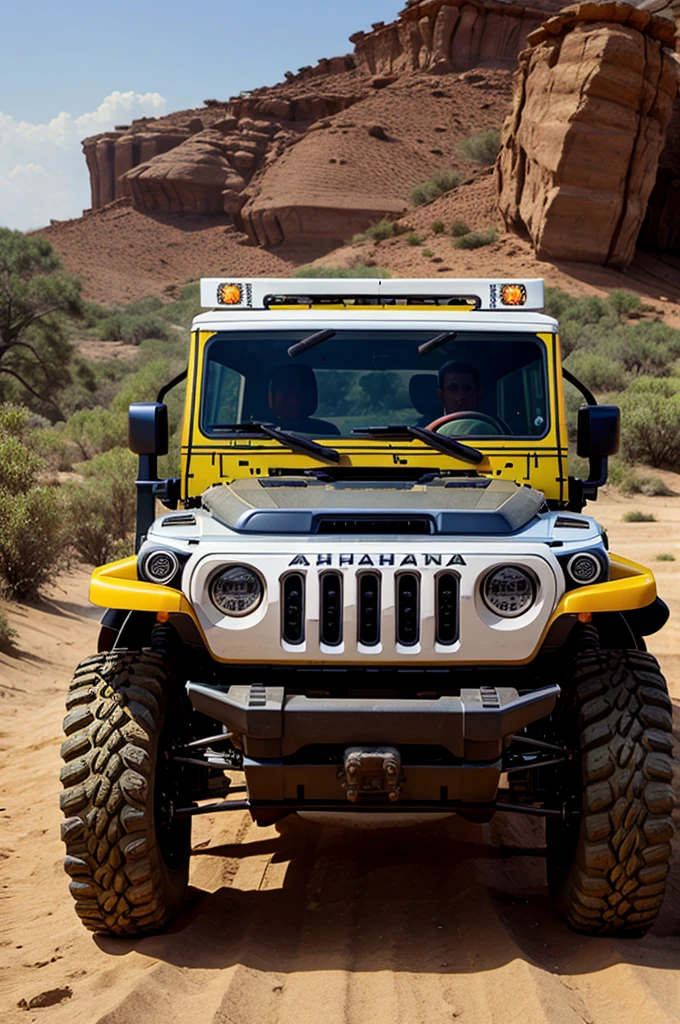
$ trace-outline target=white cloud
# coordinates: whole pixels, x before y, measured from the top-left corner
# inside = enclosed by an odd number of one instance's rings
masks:
[[[80,144],[83,138],[112,128],[119,123],[129,123],[133,118],[162,115],[166,110],[166,99],[157,93],[115,92],[105,97],[96,109],[76,116],[63,111],[44,125],[15,120],[11,115],[0,112],[0,225],[25,230],[47,225],[50,219],[60,220],[78,216],[90,205],[89,178]]]

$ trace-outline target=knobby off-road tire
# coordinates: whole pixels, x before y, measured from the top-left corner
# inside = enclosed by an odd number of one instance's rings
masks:
[[[580,753],[567,776],[563,793],[568,809],[579,811],[568,824],[549,822],[547,829],[548,880],[558,907],[574,930],[591,935],[640,937],[653,925],[662,903],[671,854],[673,795],[672,779],[671,706],[665,681],[653,656],[645,652],[595,650],[580,654],[576,659],[571,700],[566,711],[562,739]]]
[[[114,651],[85,659],[78,667],[68,693],[64,730],[61,807],[66,817],[60,833],[66,845],[65,871],[71,876],[70,889],[83,925],[95,932],[123,936],[137,935],[161,930],[179,910],[187,886],[190,845],[190,820],[170,822],[168,800],[174,781],[166,748],[177,727],[177,711],[171,698],[171,675],[165,655],[147,648],[140,652]]]

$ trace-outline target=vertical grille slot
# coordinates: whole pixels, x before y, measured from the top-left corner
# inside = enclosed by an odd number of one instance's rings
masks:
[[[398,575],[396,579],[396,637],[397,643],[403,646],[413,646],[417,644],[419,639],[420,607],[420,580],[418,574],[407,572]]]
[[[295,572],[287,574],[283,579],[281,583],[282,637],[285,642],[291,645],[298,645],[303,643],[305,639],[305,578],[303,574]]]
[[[343,610],[343,580],[341,574],[337,572],[325,572],[320,579],[320,641],[327,646],[337,646],[341,644],[342,640]]]
[[[358,580],[358,642],[365,646],[376,646],[380,641],[381,582],[380,574],[371,572],[366,572],[359,575]]]
[[[437,576],[435,584],[436,590],[436,642],[443,645],[452,645],[459,639],[459,579],[455,573],[444,572]]]

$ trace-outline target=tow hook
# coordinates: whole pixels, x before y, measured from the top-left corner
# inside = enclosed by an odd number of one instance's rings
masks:
[[[359,799],[386,796],[390,802],[395,802],[399,799],[401,779],[401,756],[396,748],[385,746],[356,746],[345,749],[343,769],[337,773],[350,803],[356,803]]]

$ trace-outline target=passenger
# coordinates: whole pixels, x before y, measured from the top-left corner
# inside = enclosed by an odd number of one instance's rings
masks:
[[[341,431],[331,422],[312,418],[318,406],[318,394],[316,377],[312,368],[304,365],[283,365],[275,368],[271,374],[269,390],[269,405],[276,418],[275,425],[291,431],[316,436],[337,436]]]

